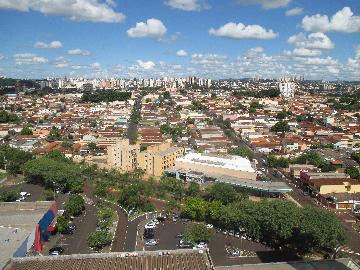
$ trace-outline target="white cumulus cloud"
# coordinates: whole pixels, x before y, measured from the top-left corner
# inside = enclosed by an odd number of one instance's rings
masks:
[[[253,5],[251,4],[261,5],[262,8],[267,9],[273,9],[280,8],[288,6],[288,4],[293,0],[238,0],[238,3],[245,5]]]
[[[320,50],[313,50],[305,48],[295,48],[292,53],[294,56],[303,57],[313,57],[322,55]]]
[[[303,8],[299,7],[295,7],[295,8],[290,9],[286,11],[285,15],[288,16],[297,16],[302,14],[303,12]]]
[[[312,33],[308,35],[304,33],[300,33],[289,37],[287,42],[297,47],[301,47],[309,49],[332,49],[336,46],[334,44],[326,34],[319,32],[315,32],[317,33]]]
[[[90,66],[92,69],[99,69],[101,66],[101,64],[97,62],[93,62],[95,63],[91,63]]]
[[[360,32],[360,16],[354,15],[350,7],[345,7],[342,9],[335,13],[331,18],[331,19],[326,15],[317,14],[312,16],[305,16],[302,21],[302,25],[303,29],[307,31],[320,32],[327,32],[332,31],[350,33],[356,32]]]
[[[188,54],[185,50],[181,49],[182,50],[178,50],[176,53],[176,55],[180,57],[184,57],[188,55]]]
[[[59,41],[53,41],[49,43],[47,43],[39,41],[34,44],[35,49],[36,48],[44,48],[46,49],[51,48],[55,49],[56,48],[61,48],[63,46],[61,42]]]
[[[127,33],[129,37],[136,38],[142,38],[147,37],[154,38],[158,38],[162,36],[166,33],[167,30],[163,23],[159,20],[154,18],[150,18],[152,19],[149,19],[145,22],[140,22],[136,23],[136,26],[127,30]]]
[[[249,25],[247,26],[242,23],[238,23],[238,24],[231,22],[230,22],[226,24],[217,29],[212,28],[209,30],[209,34],[214,36],[230,38],[237,39],[272,39],[277,37],[279,33],[275,33],[272,29],[267,30],[261,26],[259,25]]]
[[[44,0],[0,0],[0,9],[11,9],[24,12],[31,11],[36,11],[46,15],[51,15],[62,16],[74,21],[83,21],[100,22],[111,23],[120,22],[125,19],[125,15],[119,12],[116,12],[109,3],[103,3],[98,0],[58,0],[54,1]]]
[[[168,0],[164,2],[166,3],[165,4],[171,7],[171,8],[178,9],[186,11],[199,11],[203,9],[207,9],[210,7],[205,1],[201,0]]]
[[[152,61],[147,61],[137,60],[138,65],[142,68],[146,70],[150,70],[154,68],[157,65]]]
[[[70,55],[80,55],[85,56],[90,55],[90,52],[88,50],[76,49],[71,49],[73,50],[69,50],[66,52]]]
[[[14,56],[15,62],[17,65],[22,65],[39,64],[44,64],[48,62],[48,59],[36,55],[31,53],[23,53],[19,54],[15,54]]]
[[[305,58],[294,58],[295,61],[298,61],[305,65],[335,65],[337,64],[337,60],[333,59],[333,58],[329,56],[326,58],[313,57]]]

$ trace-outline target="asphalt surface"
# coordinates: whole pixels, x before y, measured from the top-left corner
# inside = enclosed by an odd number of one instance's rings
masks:
[[[136,137],[138,132],[138,125],[134,118],[134,114],[132,114],[130,120],[129,125],[128,123],[127,133],[127,137],[130,139],[132,139]],[[140,96],[135,102],[134,107],[134,111],[140,112],[139,111],[141,110],[142,102],[142,97]]]
[[[31,194],[32,195],[28,197],[23,201],[26,202],[32,202],[37,201],[42,198],[41,197],[42,193],[44,192],[45,188],[41,186],[27,183],[22,183],[22,184],[11,186],[5,186],[0,188],[0,192],[8,191],[11,190],[15,189],[19,189],[19,192],[27,192]]]
[[[240,239],[232,236],[224,235],[221,233],[217,233],[213,229],[213,235],[208,246],[210,254],[215,266],[252,263],[269,262],[284,261],[299,260],[299,258],[297,257],[285,254],[280,251],[275,251],[259,243]],[[184,232],[185,227],[191,223],[184,224],[181,221],[175,222],[167,220],[165,223],[160,223],[156,229],[155,237],[159,242],[157,246],[145,247],[145,250],[169,250],[178,249],[179,238],[176,238],[176,235]],[[225,248],[229,246],[243,250],[248,255],[243,257],[230,257],[226,252]]]
[[[96,207],[88,204],[85,204],[85,211],[83,215],[74,219],[74,223],[76,227],[75,232],[71,235],[64,235],[57,244],[58,245],[64,247],[64,254],[86,254],[94,252],[88,247],[87,240],[88,235],[96,230],[97,219],[96,216],[97,211]]]
[[[119,218],[117,226],[113,243],[111,249],[112,252],[122,252],[126,250],[127,251],[125,248],[128,225],[129,224],[127,215],[125,211],[118,206],[114,204],[113,208],[117,213]]]
[[[128,222],[128,226],[127,231],[125,245],[125,251],[135,251],[136,240],[138,224],[147,218],[144,216],[142,216],[130,222]]]

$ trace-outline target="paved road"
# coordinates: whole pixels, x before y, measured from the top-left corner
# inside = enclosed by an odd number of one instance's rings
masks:
[[[126,236],[125,247],[125,251],[135,251],[136,240],[138,224],[147,218],[144,216],[142,216],[138,218],[131,222],[128,222],[127,234]]]
[[[117,212],[119,220],[118,221],[117,228],[115,234],[114,240],[111,248],[111,252],[121,252],[125,251],[125,245],[128,227],[129,221],[128,223],[128,218],[126,212],[118,206],[117,205],[113,205],[113,209]]]
[[[96,230],[97,219],[96,216],[97,210],[95,206],[90,205],[86,204],[85,207],[85,214],[79,217],[74,219],[74,224],[76,225],[76,229],[73,235],[64,235],[58,244],[59,245],[64,247],[64,254],[83,254],[92,253],[93,251],[88,247],[87,240],[88,235]]]
[[[128,125],[127,131],[127,135],[130,140],[134,138],[136,138],[138,130],[138,125],[134,118],[134,113],[131,116],[130,121]],[[136,100],[134,106],[134,112],[139,112],[141,110],[142,102],[142,96],[141,96],[137,99]]]

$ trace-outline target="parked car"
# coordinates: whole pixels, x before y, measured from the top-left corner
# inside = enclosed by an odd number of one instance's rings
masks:
[[[154,223],[157,225],[161,222],[156,218],[155,218],[150,221]]]
[[[208,224],[206,226],[208,229],[212,229],[214,226],[212,224]]]
[[[147,239],[153,239],[155,235],[155,230],[153,229],[145,229],[144,232],[144,238]]]
[[[194,249],[200,249],[207,248],[207,244],[204,242],[199,242],[198,244],[194,246]]]
[[[148,222],[150,223],[145,224],[145,229],[155,229],[156,227],[156,223],[152,222]]]
[[[165,222],[166,218],[162,216],[158,216],[157,219],[159,222]]]
[[[73,223],[69,223],[69,226],[68,224],[69,229],[73,231],[76,230],[76,225]]]
[[[64,251],[64,249],[62,247],[56,246],[55,247],[50,249],[49,251],[49,255],[56,256],[61,255]]]
[[[23,197],[27,197],[31,196],[31,193],[25,192],[20,192],[20,196]]]
[[[173,216],[173,220],[172,218],[173,222],[177,222],[179,218],[179,215],[175,214]]]
[[[190,248],[194,246],[190,243],[188,242],[187,242],[183,239],[180,239],[178,246],[180,248]]]
[[[176,238],[183,238],[185,236],[181,233],[179,234],[178,235],[177,233]]]
[[[15,201],[17,202],[21,202],[25,200],[26,198],[22,196],[21,196]]]
[[[184,218],[182,220],[183,224],[191,222],[190,221],[190,219]]]
[[[145,241],[145,246],[156,246],[158,243],[159,242],[155,239],[149,239]]]

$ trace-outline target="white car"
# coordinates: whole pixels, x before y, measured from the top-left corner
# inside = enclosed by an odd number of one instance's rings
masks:
[[[154,239],[150,239],[146,241],[145,240],[145,245],[148,246],[154,246],[158,244],[158,241]]]
[[[31,193],[25,192],[20,192],[20,196],[23,197],[27,197],[31,196]]]
[[[150,223],[145,224],[145,229],[155,229],[156,227],[156,223],[152,222],[148,222]]]
[[[199,243],[193,247],[195,248],[193,249],[202,249],[207,248],[207,244],[205,242],[201,242]]]
[[[212,229],[213,227],[213,225],[211,224],[207,224],[206,226],[208,229]]]
[[[159,221],[156,219],[154,219],[149,222],[154,223],[157,225],[159,224]]]

